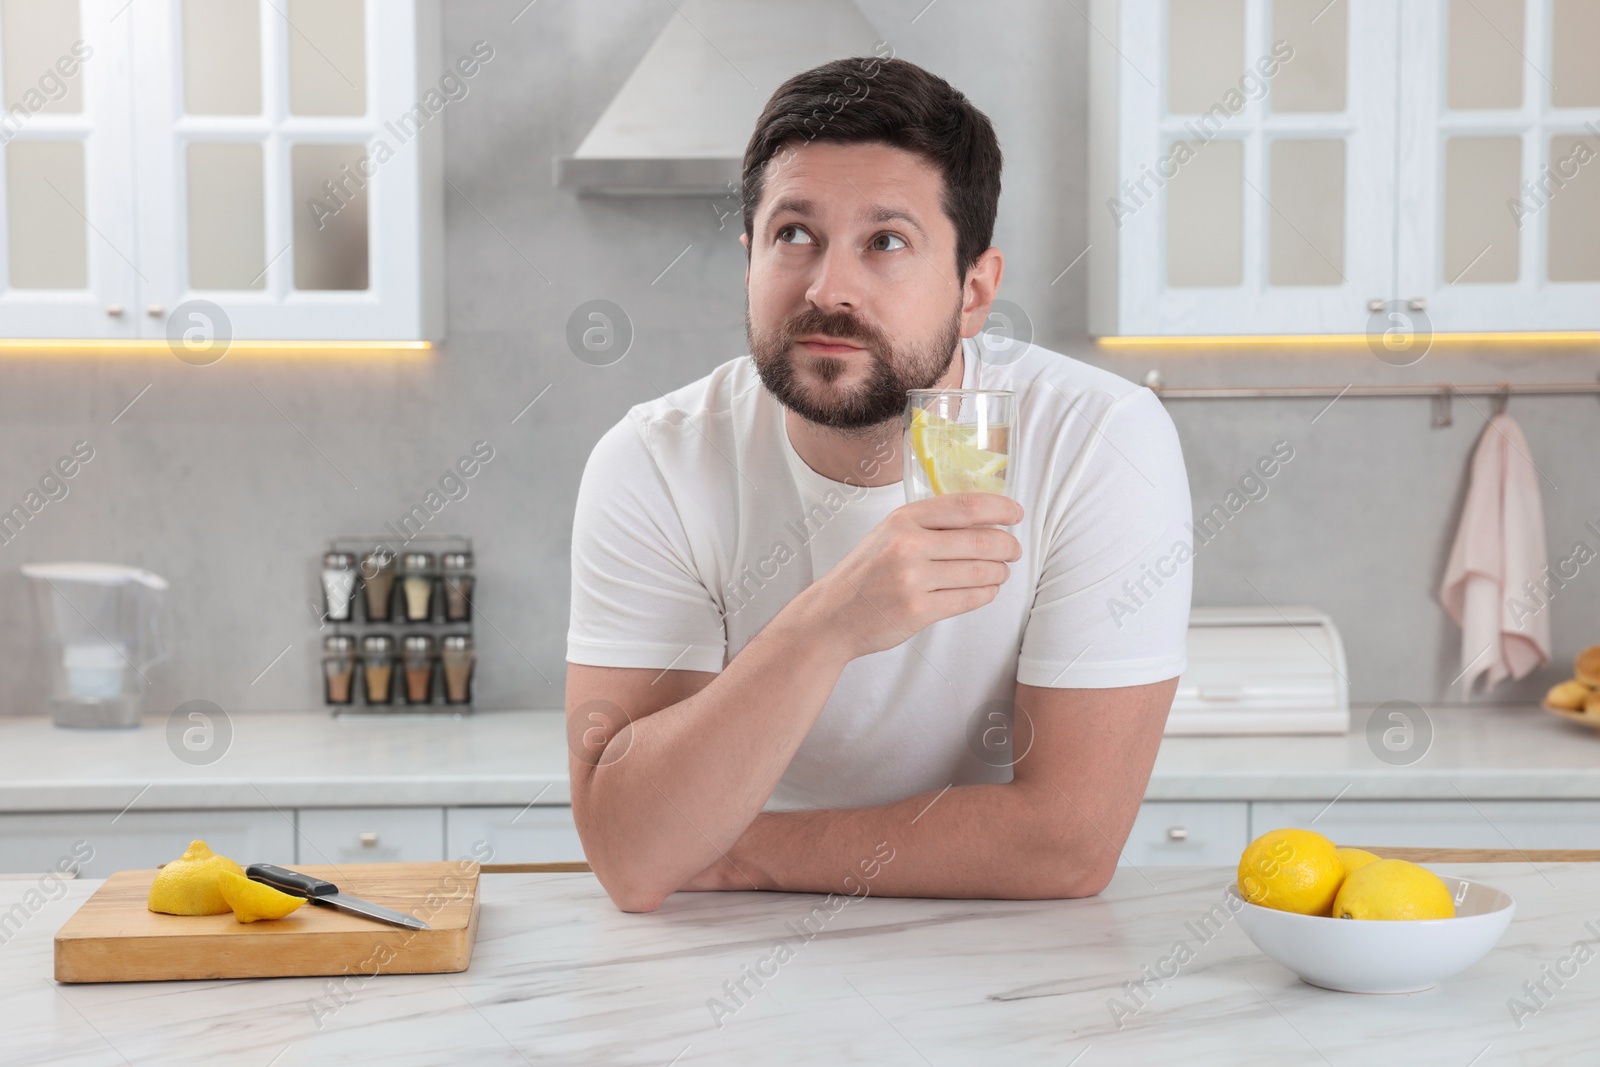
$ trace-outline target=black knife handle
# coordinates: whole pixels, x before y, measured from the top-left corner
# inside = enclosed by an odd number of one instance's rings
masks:
[[[314,898],[338,893],[338,887],[334,884],[311,876],[270,864],[249,865],[245,871],[247,878],[266,884],[288,894],[308,898]]]

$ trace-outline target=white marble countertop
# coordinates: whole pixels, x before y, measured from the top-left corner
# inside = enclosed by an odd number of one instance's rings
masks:
[[[1514,895],[1518,914],[1496,949],[1470,968],[1424,993],[1396,996],[1349,995],[1309,986],[1256,950],[1231,918],[1203,937],[1192,925],[1221,901],[1234,872],[1223,868],[1121,868],[1104,894],[1080,900],[1023,902],[838,898],[831,912],[821,896],[759,893],[675,894],[653,915],[618,913],[591,875],[484,875],[478,943],[470,969],[459,974],[72,985],[52,981],[52,935],[98,883],[82,882],[27,914],[0,951],[0,1062],[91,1067],[155,1063],[292,1067],[338,1063],[384,1063],[386,1067],[533,1064],[927,1064],[1172,1065],[1394,1064],[1523,1065],[1587,1062],[1597,1030],[1589,962],[1520,1023],[1510,1014],[1511,997],[1535,1006],[1524,988],[1596,935],[1590,925],[1600,893],[1600,864],[1430,864],[1437,872],[1480,880]],[[1170,977],[1131,987],[1171,957],[1182,940],[1194,955]],[[31,886],[0,881],[0,914],[11,913]],[[725,984],[742,980],[749,992],[734,1002]],[[808,938],[799,924],[821,906]],[[757,987],[745,970],[766,972]]]
[[[525,805],[536,795],[540,804],[570,804],[566,741],[561,711],[479,711],[456,719],[448,716],[334,717],[325,712],[236,714],[228,717],[229,741],[223,746],[220,727],[214,736],[221,755],[210,763],[190,763],[176,756],[165,718],[147,718],[139,729],[95,730],[57,728],[45,717],[0,717],[0,812],[120,810],[139,794],[140,809],[261,808],[267,801],[279,807]]]
[[[279,807],[521,805],[536,794],[541,804],[569,804],[565,734],[560,711],[479,711],[459,720],[442,717],[334,718],[324,712],[232,715],[227,747],[213,763],[191,764],[174,755],[165,718],[152,718],[135,730],[72,730],[53,727],[46,716],[0,716],[0,812],[120,810],[138,794],[141,809],[253,808],[268,800]],[[1344,735],[1164,738],[1146,795],[1147,800],[1325,800],[1341,793],[1348,799],[1600,799],[1600,735],[1531,707],[1449,707],[1428,708],[1433,738],[1424,756],[1407,766],[1390,765],[1376,757],[1363,728],[1369,712],[1357,709],[1352,731]]]
[[[1416,742],[1420,757],[1407,765],[1392,765],[1379,758],[1365,730],[1372,708],[1353,709],[1351,732],[1341,735],[1271,736],[1211,738],[1165,737],[1159,751],[1145,799],[1328,800],[1347,788],[1345,799],[1600,799],[1600,732],[1565,720],[1532,706],[1499,707],[1450,705],[1425,708],[1432,736],[1426,747]]]

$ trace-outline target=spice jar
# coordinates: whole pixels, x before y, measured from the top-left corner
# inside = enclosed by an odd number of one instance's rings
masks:
[[[471,683],[474,665],[474,657],[471,636],[466,634],[450,634],[443,637],[441,657],[445,691],[445,703],[458,705],[471,703]]]
[[[467,552],[449,552],[441,557],[444,617],[447,622],[466,622],[470,617],[474,582],[472,554]]]
[[[362,654],[367,704],[390,704],[393,699],[394,638],[387,634],[369,634],[362,638]]]
[[[323,593],[325,618],[335,621],[347,621],[352,618],[353,596],[356,584],[355,558],[352,553],[331,551],[323,555],[321,578]]]
[[[432,698],[435,651],[435,642],[432,636],[421,634],[405,636],[402,643],[402,661],[407,702],[411,704],[427,704]]]
[[[360,571],[365,590],[366,618],[370,621],[389,621],[393,587],[395,582],[394,553],[386,549],[376,549],[362,559]]]
[[[434,556],[430,552],[405,553],[401,560],[401,581],[406,621],[427,622],[432,615]]]
[[[332,705],[347,705],[352,703],[353,699],[356,653],[354,639],[347,635],[330,635],[324,639],[324,653],[323,664],[325,684],[325,703]]]

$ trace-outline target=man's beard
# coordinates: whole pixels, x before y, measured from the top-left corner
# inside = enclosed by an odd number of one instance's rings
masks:
[[[880,330],[844,313],[828,313],[811,306],[770,334],[759,334],[753,327],[747,302],[745,317],[748,341],[760,379],[781,404],[813,424],[844,431],[863,431],[902,418],[908,390],[934,387],[950,367],[959,338],[960,306],[958,302],[945,326],[931,343],[895,348]],[[795,349],[796,338],[815,334],[860,344],[871,365],[866,381],[828,406],[816,401],[801,381],[796,367],[801,361],[827,385],[849,371],[849,361],[862,359],[862,354],[834,356]]]

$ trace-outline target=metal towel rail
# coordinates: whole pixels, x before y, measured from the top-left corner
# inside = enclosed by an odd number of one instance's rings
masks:
[[[1507,399],[1513,395],[1588,395],[1600,397],[1600,381],[1515,383],[1511,382],[1463,384],[1453,383],[1377,385],[1343,385],[1171,387],[1164,384],[1159,371],[1151,370],[1144,375],[1143,384],[1163,399],[1331,398],[1330,403],[1346,396],[1373,398],[1431,398],[1433,402],[1433,426],[1440,427],[1452,425],[1451,400],[1456,394],[1463,397],[1482,396],[1494,398],[1494,412],[1503,411]]]

